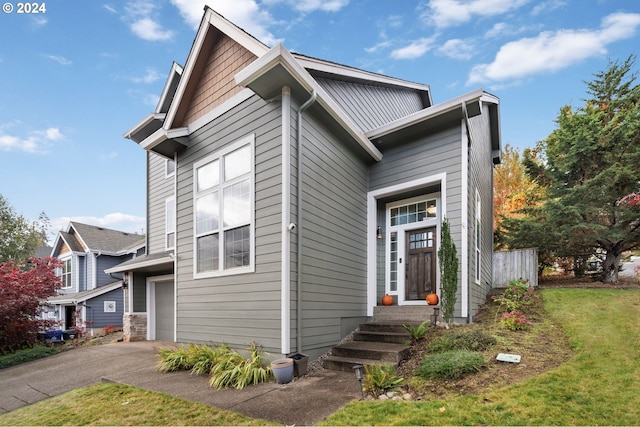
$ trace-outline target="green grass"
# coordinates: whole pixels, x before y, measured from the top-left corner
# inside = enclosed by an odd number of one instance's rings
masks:
[[[396,401],[354,401],[324,421],[325,425],[636,425],[640,419],[640,407],[637,403],[640,388],[640,291],[605,289],[548,289],[542,291],[545,308],[556,324],[561,325],[575,354],[568,362],[543,374],[522,382],[491,390],[481,394],[418,402]],[[256,420],[201,404],[127,386],[114,384],[99,384],[73,391],[0,416],[0,425],[266,425],[266,421]],[[527,369],[524,358],[518,369]]]
[[[19,409],[0,416],[0,425],[6,426],[41,425],[157,425],[230,425],[245,425],[249,426],[264,425],[275,425],[266,421],[249,418],[233,412],[222,410],[203,404],[172,397],[166,394],[148,391],[121,384],[98,384],[78,389]]]
[[[323,422],[324,425],[583,425],[637,425],[640,418],[640,407],[637,403],[640,389],[640,292],[635,290],[591,289],[548,289],[541,292],[546,310],[563,329],[570,341],[574,354],[570,361],[546,373],[520,383],[493,390],[486,393],[425,402],[369,401],[352,402]],[[522,360],[522,369],[526,369],[526,360]]]

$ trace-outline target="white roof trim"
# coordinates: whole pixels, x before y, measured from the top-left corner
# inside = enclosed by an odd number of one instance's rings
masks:
[[[129,130],[125,132],[123,136],[127,139],[131,139],[132,135],[142,130],[146,126],[155,120],[164,120],[166,115],[165,113],[151,113],[144,118],[133,127]]]
[[[156,147],[156,146],[169,139],[175,139],[188,136],[188,127],[180,127],[182,128],[170,129],[168,130],[164,128],[159,129],[144,140],[140,142],[140,146],[145,150],[149,151]]]
[[[208,7],[205,7],[205,14],[202,20],[194,41],[193,46],[183,69],[183,73],[177,88],[176,93],[167,114],[164,124],[164,128],[169,129],[172,125],[179,106],[183,98],[188,83],[190,79],[196,62],[201,52],[202,46],[209,30],[213,26],[228,36],[258,57],[268,52],[269,48],[242,30]]]
[[[183,67],[175,62],[173,62],[168,75],[161,95],[157,104],[155,112],[160,114],[160,108],[164,103],[166,99],[169,95],[169,88],[171,87],[171,83],[174,77],[174,74],[182,75]],[[164,118],[165,114],[161,117]]]
[[[365,135],[353,121],[347,116],[333,99],[313,78],[306,70],[282,44],[278,44],[267,53],[253,62],[235,76],[236,84],[247,87],[254,80],[278,64],[282,65],[301,86],[311,94],[315,89],[317,94],[317,98],[316,102],[322,106],[362,147],[371,157],[377,161],[382,160],[382,154]]]
[[[320,59],[307,57],[300,54],[292,53],[298,62],[305,68],[353,78],[367,80],[390,85],[430,92],[430,88],[428,85],[411,82],[363,70],[358,69],[344,65],[324,61]]]
[[[107,274],[125,272],[142,268],[169,263],[174,261],[174,257],[169,255],[165,257],[159,258],[141,262],[136,264],[130,264],[125,266],[121,266],[117,265],[109,269],[103,270]]]
[[[404,128],[406,128],[426,120],[454,110],[462,108],[463,103],[470,104],[468,103],[475,101],[499,104],[498,98],[485,92],[481,88],[471,92],[419,111],[387,124],[367,132],[366,136],[371,139],[379,138]]]
[[[66,294],[61,294],[50,298],[47,302],[57,305],[66,304],[76,304],[79,302],[83,302],[96,297],[117,289],[122,286],[122,281],[118,281],[110,284],[104,285],[96,288],[88,292],[86,291],[84,291],[72,294],[69,294],[69,298],[64,298]],[[87,292],[79,298],[73,298],[73,296],[83,292]]]

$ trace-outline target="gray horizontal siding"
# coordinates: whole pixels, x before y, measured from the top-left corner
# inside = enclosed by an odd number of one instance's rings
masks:
[[[489,108],[485,104],[481,115],[474,117],[470,119],[470,130],[471,138],[469,184],[469,227],[468,234],[469,238],[470,308],[473,315],[485,302],[487,294],[492,287],[493,217],[493,168],[489,121]],[[481,216],[482,220],[481,233],[481,272],[480,283],[476,284],[476,259],[475,252],[476,210],[475,191],[477,187],[481,198]]]
[[[367,166],[348,149],[324,126],[307,115],[304,122],[303,181],[302,195],[303,215],[302,316],[303,333],[302,342],[303,351],[317,354],[336,344],[341,338],[343,318],[366,317],[366,212]]]
[[[349,116],[365,132],[376,128],[423,109],[422,101],[418,92],[413,90],[386,87],[322,78],[315,78],[321,87],[327,91]]]
[[[151,254],[165,251],[166,244],[165,243],[166,223],[165,214],[165,203],[167,198],[172,196],[174,192],[174,181],[173,177],[165,178],[165,158],[153,153],[147,154],[148,170],[148,186],[147,229],[147,238],[148,244],[147,253]]]
[[[224,342],[235,348],[245,348],[250,342],[255,341],[264,346],[266,351],[279,352],[281,347],[280,307],[281,269],[281,206],[281,156],[280,107],[278,103],[267,104],[257,97],[253,97],[219,117],[190,136],[189,149],[178,159],[177,182],[177,279],[179,283],[177,293],[177,340],[184,342]],[[211,278],[193,279],[193,163],[227,146],[252,133],[255,134],[255,273],[240,274]]]

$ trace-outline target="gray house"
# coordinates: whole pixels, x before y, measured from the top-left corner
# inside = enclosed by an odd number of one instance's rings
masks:
[[[124,335],[131,340],[141,339],[204,343],[223,343],[242,348],[254,340],[271,353],[286,355],[300,351],[314,357],[323,353],[372,315],[382,296],[392,294],[397,305],[424,305],[427,292],[440,292],[437,256],[441,224],[445,216],[450,222],[460,261],[456,322],[469,322],[491,288],[492,224],[492,169],[500,160],[499,100],[482,89],[433,105],[430,87],[290,52],[282,44],[269,48],[207,7],[184,67],[173,64],[156,110],[124,134],[147,152],[147,254],[106,271],[125,274],[129,283],[125,301]]]
[[[122,321],[124,312],[122,275],[108,275],[105,270],[144,253],[145,236],[70,221],[66,231],[59,231],[49,256],[60,259],[64,265],[56,273],[61,277],[63,285],[57,296],[48,299],[49,305],[43,307],[43,318],[59,321],[62,328],[67,329],[79,327],[89,334],[111,325],[117,328],[122,328]]]

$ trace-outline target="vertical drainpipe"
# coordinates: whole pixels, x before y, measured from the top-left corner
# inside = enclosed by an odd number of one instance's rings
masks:
[[[296,247],[297,257],[296,280],[297,300],[296,306],[297,310],[296,320],[297,332],[296,340],[298,353],[302,353],[302,258],[302,221],[303,217],[302,202],[302,187],[303,183],[302,174],[303,159],[302,152],[303,147],[302,138],[303,131],[302,120],[302,113],[316,101],[317,94],[314,88],[309,99],[298,109],[297,116],[297,135],[296,139],[297,159],[297,243]]]
[[[464,117],[467,136],[467,163],[465,166],[467,169],[466,179],[469,180],[469,168],[471,153],[471,144],[472,146],[470,120],[468,114],[466,102],[462,101],[462,108]],[[471,307],[472,309],[470,290],[472,283],[469,279],[469,272],[468,267],[465,275],[463,275],[463,280],[465,280],[467,285],[466,288],[467,298],[467,322],[472,323],[473,319]],[[467,266],[469,262],[468,249],[468,244],[466,244],[464,253],[465,259],[465,263]],[[468,210],[467,208],[465,218],[462,219],[469,225],[468,216]],[[469,230],[467,227],[466,237],[463,236],[466,241],[469,236]],[[468,194],[464,195],[466,203],[468,203]],[[476,225],[474,220],[473,224],[474,234]],[[466,194],[470,190],[467,184],[467,189]],[[475,209],[475,202],[474,204],[474,211]]]
[[[291,352],[290,342],[291,334],[291,232],[290,226],[291,222],[291,102],[291,89],[285,85],[282,89],[281,120],[282,136],[282,199],[281,204],[282,214],[281,249],[282,253],[281,262],[281,352],[286,355]]]

